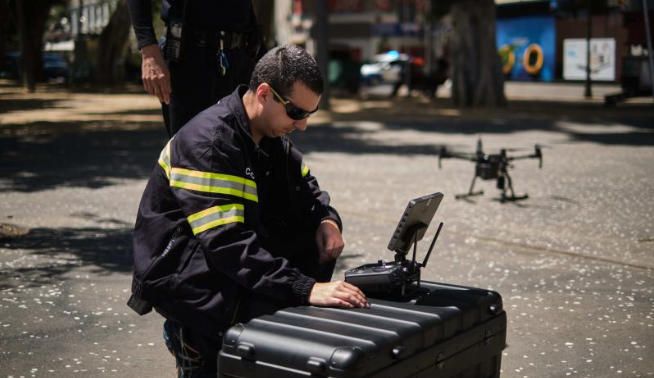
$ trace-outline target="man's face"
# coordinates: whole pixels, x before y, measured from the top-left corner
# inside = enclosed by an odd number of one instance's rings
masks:
[[[297,129],[303,131],[307,128],[308,114],[316,110],[320,100],[320,96],[312,91],[301,82],[295,82],[289,95],[285,96],[280,93],[269,85],[267,87],[263,113],[265,121],[259,132],[268,137],[279,137],[290,133]],[[297,120],[298,116],[305,116],[307,117]]]

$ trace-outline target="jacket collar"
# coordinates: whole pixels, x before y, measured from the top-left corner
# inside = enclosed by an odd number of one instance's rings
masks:
[[[263,154],[263,156],[267,158],[269,154],[261,148],[268,144],[268,138],[264,137],[261,142],[261,146],[258,146],[254,141],[251,133],[249,120],[246,113],[242,99],[243,95],[250,89],[245,85],[241,84],[229,95],[223,99],[231,114],[235,117],[237,122],[239,131],[244,134],[248,144],[257,154]]]
[[[242,100],[243,95],[247,92],[248,88],[246,85],[239,85],[232,93],[223,99],[230,112],[235,118],[239,126],[252,140],[252,136],[250,130],[250,124]]]

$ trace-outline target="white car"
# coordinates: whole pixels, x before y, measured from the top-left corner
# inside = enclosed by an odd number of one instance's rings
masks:
[[[360,69],[362,84],[365,86],[373,86],[383,84],[389,84],[394,85],[398,83],[402,80],[402,76],[403,66],[406,65],[409,60],[409,56],[393,50],[382,54],[375,55],[370,63],[363,64]]]

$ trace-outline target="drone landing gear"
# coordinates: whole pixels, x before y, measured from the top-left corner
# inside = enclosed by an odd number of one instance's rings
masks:
[[[498,177],[497,184],[497,188],[502,190],[501,196],[500,198],[500,202],[513,202],[526,199],[528,198],[528,194],[524,194],[522,195],[516,196],[512,185],[512,181],[510,176],[507,172],[503,172],[502,176]],[[506,194],[507,188],[511,192],[510,196]]]
[[[502,193],[501,198],[498,200],[501,202],[513,202],[527,199],[528,198],[528,194],[520,195],[521,196],[516,196],[513,194],[510,196],[505,195],[505,193]]]
[[[469,197],[483,195],[484,191],[483,190],[475,192],[473,191],[475,183],[477,176],[474,176],[469,189],[468,193],[460,194],[455,195],[455,199],[464,199]]]
[[[497,188],[502,190],[501,196],[499,200],[501,202],[513,202],[523,200],[528,198],[528,194],[518,195],[515,194],[512,184],[512,180],[510,176],[505,169],[498,178],[497,176]],[[455,199],[464,199],[475,196],[483,195],[484,191],[482,190],[474,192],[474,187],[476,180],[478,176],[474,176],[469,189],[468,193],[460,194],[455,195]],[[507,189],[510,193],[510,195],[507,195]]]

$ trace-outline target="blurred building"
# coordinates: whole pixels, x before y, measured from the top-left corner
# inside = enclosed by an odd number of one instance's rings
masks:
[[[49,27],[44,36],[45,42],[44,50],[58,54],[66,60],[68,66],[67,71],[67,82],[86,82],[92,79],[97,63],[99,37],[109,23],[114,12],[117,8],[120,0],[70,0],[67,4],[67,8],[64,14]],[[116,64],[116,71],[123,72],[123,66]]]
[[[593,1],[593,9],[589,16],[587,1],[565,0],[497,0],[497,39],[498,49],[503,60],[503,70],[508,80],[535,81],[545,81],[566,80],[571,81],[586,80],[586,60],[588,22],[591,26],[590,57],[591,78],[595,81],[615,82],[620,81],[625,70],[624,64],[636,54],[644,58],[646,42],[645,27],[641,0],[617,0]]]
[[[585,79],[585,54],[588,13],[584,6],[587,1],[571,0],[497,0],[497,38],[498,50],[503,59],[505,76],[509,80],[536,81],[579,80]],[[347,59],[359,63],[371,60],[375,55],[392,49],[423,59],[427,70],[437,60],[447,56],[447,35],[451,29],[448,25],[449,19],[438,13],[444,2],[437,0],[328,0],[329,18],[329,52],[332,59]],[[596,0],[596,9],[592,12],[591,69],[594,80],[612,82],[621,80],[624,61],[635,54],[643,56],[646,52],[644,23],[641,0]],[[276,39],[278,43],[290,42],[306,46],[311,51],[315,51],[316,37],[313,26],[315,2],[307,0],[276,0],[275,7]]]
[[[425,45],[424,41],[425,17],[428,13],[430,0],[401,1],[397,0],[328,0],[329,18],[329,52],[348,53],[357,61],[370,59],[374,55],[392,49],[424,56]],[[312,30],[316,2],[307,0],[276,0],[276,11],[277,39],[279,43],[290,42],[303,45],[312,50],[315,37]],[[283,26],[285,22],[289,23],[287,27]]]
[[[71,0],[69,9],[71,30],[73,38],[80,34],[100,34],[109,21],[114,10],[115,10],[118,0]]]
[[[98,36],[109,22],[112,14],[116,7],[118,0],[70,0],[68,7],[67,14],[54,22],[49,27],[44,36],[45,42],[44,50],[50,51],[73,52],[75,45],[75,40],[79,40],[87,36]]]
[[[433,54],[432,48],[434,44],[431,35],[427,30],[432,30],[427,17],[431,14],[431,0],[327,0],[329,32],[328,39],[329,71],[329,81],[332,88],[341,88],[351,93],[357,92],[360,82],[360,69],[362,64],[373,61],[378,54],[390,51],[398,51],[420,59],[420,71],[429,72]],[[293,43],[305,46],[308,51],[316,55],[316,45],[321,39],[315,26],[316,2],[307,0],[275,0],[275,17],[276,37],[277,43]]]

